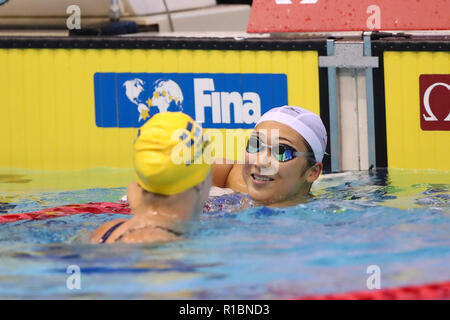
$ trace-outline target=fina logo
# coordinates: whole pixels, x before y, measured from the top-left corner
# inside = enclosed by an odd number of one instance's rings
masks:
[[[190,116],[205,128],[226,129],[252,129],[262,114],[277,105],[286,105],[288,101],[286,74],[240,73],[107,73],[98,72],[94,74],[95,122],[98,127],[107,128],[138,128],[155,114],[165,112],[183,112]]]
[[[200,123],[205,123],[205,107],[212,107],[212,123],[230,123],[230,107],[232,103],[234,107],[234,122],[238,124],[244,123],[249,124],[255,123],[261,117],[261,100],[259,95],[255,92],[244,92],[242,96],[239,92],[215,92],[215,88],[213,79],[204,79],[194,79],[195,114],[195,120]]]
[[[259,95],[255,92],[244,92],[242,95],[238,92],[216,92],[213,78],[194,78],[194,90],[195,120],[200,123],[205,123],[205,108],[211,108],[212,112],[212,122],[217,124],[222,123],[231,123],[231,114],[230,116],[231,105],[233,105],[234,124],[250,124],[255,123],[261,117],[261,100]],[[170,79],[159,79],[153,83],[153,94],[146,99],[140,98],[145,89],[145,83],[142,79],[137,78],[123,82],[126,96],[130,102],[136,105],[139,113],[138,121],[144,121],[150,117],[150,107],[158,107],[158,113],[170,111],[183,111],[183,93],[179,85],[174,81]]]

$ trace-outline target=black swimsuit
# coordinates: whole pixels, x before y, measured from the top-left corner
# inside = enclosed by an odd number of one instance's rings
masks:
[[[105,233],[101,239],[100,239],[99,243],[105,243],[105,242],[116,229],[126,221],[123,221],[118,223],[112,227],[106,232]]]
[[[116,229],[126,221],[122,221],[111,227],[103,236],[100,240],[99,243],[105,243],[107,240]],[[153,226],[156,228],[161,229],[173,234],[178,237],[183,235],[182,233],[160,226]]]

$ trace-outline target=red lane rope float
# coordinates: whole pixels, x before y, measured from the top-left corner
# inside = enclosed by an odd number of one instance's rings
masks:
[[[450,281],[446,282],[436,283],[421,285],[382,289],[370,291],[365,291],[345,293],[311,296],[296,297],[294,300],[450,300]]]
[[[73,204],[58,207],[42,209],[42,210],[33,212],[12,214],[0,215],[0,223],[4,223],[30,219],[35,220],[42,220],[52,218],[65,216],[75,214],[87,213],[98,214],[107,213],[126,214],[130,214],[130,209],[127,203],[104,203],[99,203]]]

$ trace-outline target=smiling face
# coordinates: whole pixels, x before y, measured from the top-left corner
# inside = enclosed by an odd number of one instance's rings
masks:
[[[316,163],[313,167],[309,166],[306,158],[302,156],[298,156],[286,162],[280,162],[271,155],[270,148],[263,148],[259,153],[251,153],[245,152],[245,163],[243,166],[243,178],[246,184],[249,195],[254,200],[268,206],[285,206],[294,205],[302,201],[309,193],[311,185],[318,177],[322,169],[322,163]],[[257,135],[264,144],[271,146],[279,144],[283,144],[293,148],[298,152],[308,152],[307,148],[301,135],[291,128],[283,124],[273,121],[267,121],[261,123],[257,126],[252,134]]]

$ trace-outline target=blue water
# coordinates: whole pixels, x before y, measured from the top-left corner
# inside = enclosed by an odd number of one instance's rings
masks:
[[[247,197],[237,194],[220,196],[208,199],[208,212],[204,212],[199,221],[192,224],[191,232],[184,240],[159,246],[126,244],[96,245],[88,243],[89,234],[101,224],[109,220],[128,216],[113,214],[82,214],[40,221],[22,221],[0,225],[0,299],[17,298],[198,299],[276,299],[307,295],[366,290],[368,265],[377,265],[381,269],[381,288],[450,280],[450,224],[449,185],[441,181],[450,181],[448,173],[435,173],[415,176],[414,172],[404,171],[391,176],[381,170],[374,174],[356,173],[318,183],[314,190],[315,197],[307,203],[284,209],[270,209],[262,206],[239,211],[239,205]],[[125,188],[19,193],[3,192],[4,199],[10,199],[0,205],[4,213],[26,212],[64,204],[105,201],[117,201],[126,192]],[[75,264],[81,268],[81,289],[69,290],[66,285],[67,267]]]

